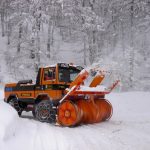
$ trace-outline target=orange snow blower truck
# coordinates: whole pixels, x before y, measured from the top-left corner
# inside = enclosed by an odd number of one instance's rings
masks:
[[[105,77],[105,74],[99,71],[93,74],[93,78],[89,86],[84,86],[84,81],[88,78],[90,71],[86,70],[79,66],[70,65],[65,63],[58,63],[58,64],[51,66],[43,68],[39,68],[39,69],[35,85],[31,80],[22,80],[17,83],[5,84],[5,96],[4,101],[8,103],[15,108],[19,115],[21,115],[22,111],[32,111],[34,117],[38,120],[42,122],[57,123],[63,126],[73,126],[81,124],[89,124],[96,123],[107,120],[112,116],[112,105],[105,98],[105,94],[109,94],[113,88],[117,85],[119,81],[117,81],[107,89],[102,88],[100,84]]]

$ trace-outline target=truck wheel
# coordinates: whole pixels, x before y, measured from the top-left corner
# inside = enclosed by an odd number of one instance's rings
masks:
[[[20,106],[18,101],[17,98],[14,98],[12,99],[8,102],[17,112],[20,117],[21,115],[23,110]]]
[[[54,123],[56,120],[56,111],[53,107],[53,105],[51,101],[49,100],[44,100],[35,105],[35,118],[40,121],[43,122]]]

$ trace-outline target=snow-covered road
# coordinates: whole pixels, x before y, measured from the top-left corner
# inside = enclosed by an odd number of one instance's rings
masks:
[[[2,91],[1,89],[0,108],[0,150],[149,150],[150,148],[150,93],[139,92],[121,93],[113,93],[106,97],[112,103],[114,110],[114,114],[110,121],[102,123],[90,125],[86,125],[73,128],[67,128],[55,126],[45,123],[41,123],[32,119],[32,117],[25,117],[30,114],[23,113],[23,118],[19,118],[14,110],[9,106],[2,101],[3,97]]]

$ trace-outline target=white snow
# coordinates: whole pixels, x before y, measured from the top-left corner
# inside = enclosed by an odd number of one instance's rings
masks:
[[[85,73],[86,72],[90,72],[86,69],[87,70],[83,69],[79,74],[81,75]]]
[[[150,93],[142,92],[131,92],[127,93],[112,93],[106,97],[112,104],[114,109],[114,113],[112,117],[109,121],[101,123],[90,125],[84,125],[72,128],[62,127],[56,126],[46,123],[42,123],[35,120],[31,117],[30,113],[23,113],[22,119],[18,117],[16,112],[9,106],[3,102],[3,94],[1,94],[0,99],[0,150],[149,150],[150,148]],[[3,92],[1,89],[1,93]]]
[[[108,89],[104,86],[98,85],[100,86],[95,87],[81,86],[80,87],[79,91],[94,91],[92,92],[97,91],[101,91],[102,92],[107,90]]]
[[[53,65],[43,66],[45,68],[53,67],[56,67],[57,64],[51,64]]]

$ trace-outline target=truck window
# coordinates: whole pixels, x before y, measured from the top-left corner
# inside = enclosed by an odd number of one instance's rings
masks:
[[[74,80],[79,73],[81,71],[78,70],[70,69],[70,80],[71,82],[74,81]]]
[[[59,81],[62,82],[69,82],[70,80],[70,74],[68,69],[61,68],[60,70],[59,68]]]
[[[50,80],[54,80],[55,78],[55,68],[45,68],[44,71],[44,79],[45,81]]]
[[[77,69],[72,67],[66,68],[68,67],[60,67],[59,70],[59,81],[62,82],[70,82],[74,81],[75,77],[77,76],[80,71],[80,70]]]

